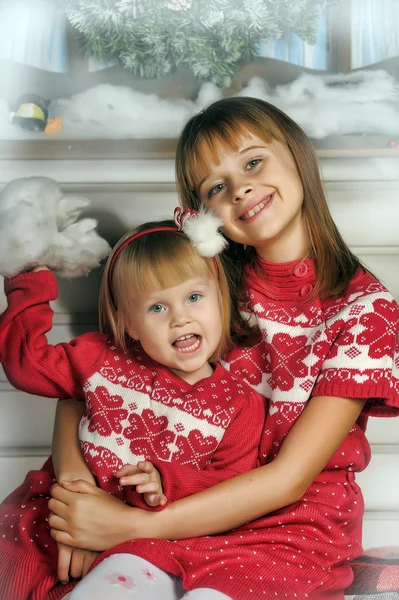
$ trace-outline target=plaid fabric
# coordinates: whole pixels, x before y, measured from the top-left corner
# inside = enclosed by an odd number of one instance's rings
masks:
[[[362,594],[358,594],[355,596],[345,596],[345,600],[399,600],[399,593],[397,592],[385,592],[382,594]]]
[[[344,600],[399,600],[399,547],[386,547],[384,548],[377,548],[366,551],[363,555],[351,563],[354,573],[354,580],[347,593]]]

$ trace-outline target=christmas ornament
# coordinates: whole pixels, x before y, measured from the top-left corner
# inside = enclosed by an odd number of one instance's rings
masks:
[[[25,94],[18,99],[14,105],[14,109],[10,114],[11,122],[19,126],[23,129],[36,132],[43,132],[48,135],[54,134],[62,128],[62,119],[59,117],[48,119],[48,107],[51,100],[46,100],[39,96],[34,94]]]
[[[49,101],[46,100],[34,94],[25,94],[18,99],[15,104],[14,111],[10,114],[12,123],[18,125],[22,128],[32,131],[44,131],[47,125]]]

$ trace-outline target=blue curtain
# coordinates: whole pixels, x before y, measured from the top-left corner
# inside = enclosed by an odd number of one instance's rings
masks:
[[[399,56],[399,0],[352,0],[351,7],[351,68],[360,68],[392,57]]]
[[[63,9],[50,0],[0,0],[0,60],[20,63],[48,71],[63,73],[67,71],[66,30],[66,19]]]
[[[329,62],[328,49],[328,20],[327,15],[323,13],[319,17],[317,24],[316,43],[312,45],[305,42],[296,34],[290,31],[283,33],[282,37],[276,41],[262,41],[259,47],[259,56],[267,57],[277,59],[307,68],[321,70],[327,70]]]

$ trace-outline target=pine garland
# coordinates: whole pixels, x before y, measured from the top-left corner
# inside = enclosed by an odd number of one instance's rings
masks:
[[[251,59],[257,56],[259,40],[264,39],[278,39],[284,30],[293,30],[306,42],[315,43],[315,22],[320,11],[338,0],[122,0],[63,0],[69,21],[84,37],[86,54],[105,61],[116,61],[132,71],[134,75],[148,78],[166,75],[179,65],[186,65],[196,77],[213,82],[221,87],[229,85],[236,71],[238,62],[244,59]]]

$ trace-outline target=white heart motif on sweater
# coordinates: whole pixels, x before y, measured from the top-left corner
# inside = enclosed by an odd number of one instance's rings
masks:
[[[274,406],[271,406],[269,410],[269,414],[272,415],[278,412],[278,410],[279,410],[277,406],[273,405]]]
[[[364,382],[369,380],[369,376],[365,374],[359,375],[361,374],[355,374],[353,378],[358,383],[364,383]]]

